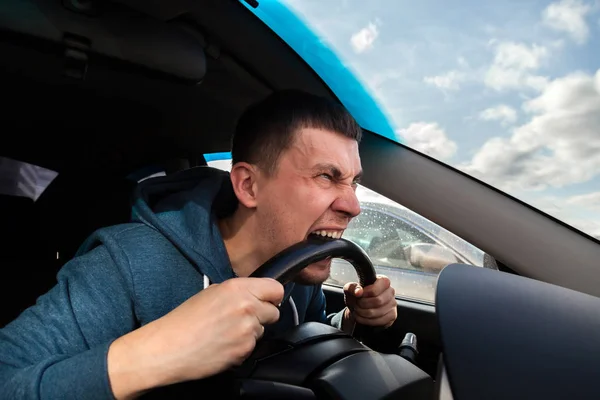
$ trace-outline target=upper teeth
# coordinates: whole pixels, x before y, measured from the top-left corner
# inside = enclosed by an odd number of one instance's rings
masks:
[[[342,234],[342,232],[340,231],[334,231],[318,230],[320,231],[315,231],[311,233],[313,234],[320,235],[326,237],[334,238],[337,239],[341,238]]]

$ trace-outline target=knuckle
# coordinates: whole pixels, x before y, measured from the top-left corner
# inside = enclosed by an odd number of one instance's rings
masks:
[[[229,279],[219,284],[222,288],[228,292],[233,293],[231,294],[239,293],[240,285],[240,283],[235,279]]]
[[[256,334],[256,328],[255,323],[248,319],[241,324],[238,329],[238,337],[240,338],[240,342],[244,343],[245,342],[250,339],[254,338]]]
[[[374,298],[373,302],[375,306],[376,307],[380,307],[384,306],[386,302],[382,296],[377,296],[379,297]]]
[[[234,287],[238,284],[237,283],[235,279],[228,279],[219,284],[219,285],[223,287],[230,288]]]
[[[243,340],[248,337],[252,337],[254,335],[256,322],[249,318],[244,320],[239,329],[239,333],[241,334]]]
[[[239,304],[239,308],[242,314],[243,315],[247,316],[254,315],[255,311],[254,305],[251,301],[246,299]]]

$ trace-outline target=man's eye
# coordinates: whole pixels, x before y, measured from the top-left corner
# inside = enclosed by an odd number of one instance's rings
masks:
[[[332,175],[331,175],[327,173],[323,173],[319,175],[319,176],[324,178],[328,180],[333,180],[333,179]]]

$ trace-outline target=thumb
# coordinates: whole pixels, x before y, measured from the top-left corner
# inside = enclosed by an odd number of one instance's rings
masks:
[[[352,297],[357,298],[361,297],[363,293],[363,289],[360,285],[359,283],[352,282],[348,283],[344,286],[344,295]]]

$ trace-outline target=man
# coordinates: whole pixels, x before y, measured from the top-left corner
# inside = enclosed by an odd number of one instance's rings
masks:
[[[375,284],[362,289],[355,283],[345,286],[347,308],[329,317],[325,316],[325,299],[320,285],[329,277],[330,259],[307,266],[286,288],[272,279],[247,277],[273,255],[313,234],[340,237],[352,218],[361,212],[355,192],[361,169],[358,147],[362,130],[345,109],[327,100],[296,91],[276,93],[250,108],[240,119],[232,142],[233,167],[230,174],[211,168],[195,168],[168,177],[149,179],[138,186],[131,223],[100,229],[85,242],[78,257],[65,264],[58,276],[58,284],[16,320],[0,331],[0,398],[134,398],[151,388],[213,376],[245,360],[261,336],[283,331],[298,323],[309,321],[327,322],[349,332],[356,323],[387,327],[397,318],[394,292],[387,277],[379,277]]]

